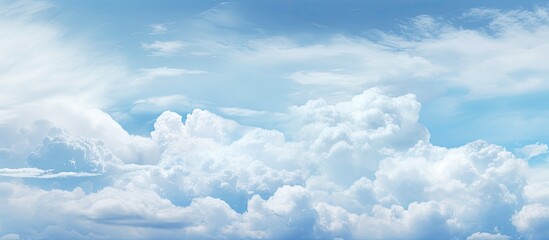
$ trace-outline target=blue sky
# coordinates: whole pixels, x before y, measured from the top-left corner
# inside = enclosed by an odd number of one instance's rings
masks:
[[[122,111],[139,98],[182,94],[199,105],[221,114],[217,108],[224,107],[236,107],[271,112],[282,112],[289,106],[302,103],[309,99],[294,96],[304,89],[288,79],[288,75],[299,70],[329,68],[344,68],[343,64],[334,63],[338,59],[328,59],[324,62],[300,62],[287,66],[282,64],[257,71],[242,64],[227,64],[226,51],[223,47],[248,48],[251,41],[286,41],[304,47],[316,44],[325,44],[336,37],[371,40],[373,44],[381,42],[377,33],[391,34],[400,37],[408,37],[416,33],[409,29],[411,20],[418,16],[426,15],[458,29],[475,30],[489,34],[488,24],[490,19],[464,16],[472,9],[526,10],[547,5],[542,1],[463,1],[455,2],[425,1],[346,1],[335,3],[331,1],[264,1],[260,2],[188,1],[160,1],[153,4],[137,1],[112,3],[68,1],[53,1],[55,7],[46,14],[54,15],[50,19],[63,25],[67,35],[84,36],[101,50],[121,59],[132,74],[139,74],[140,69],[151,69],[164,67],[209,72],[206,76],[174,76],[155,86],[153,91],[138,91],[108,107],[108,111]],[[403,90],[418,95],[423,105],[421,122],[427,126],[431,133],[433,142],[445,146],[458,146],[476,139],[483,139],[512,148],[535,142],[543,142],[547,133],[543,128],[547,121],[534,118],[544,115],[547,110],[543,103],[546,95],[541,91],[513,94],[504,94],[492,97],[471,99],[465,96],[470,89],[440,89],[438,93],[427,94],[411,87]],[[152,122],[166,107],[147,114],[136,114],[122,124],[132,133],[147,134],[152,128]],[[182,45],[175,55],[157,56],[142,45],[156,42],[178,42]],[[263,127],[278,127],[276,120],[259,117],[237,117],[245,123]],[[502,125],[517,124],[525,130],[489,126],[495,117]],[[450,100],[456,109],[450,113],[441,111]],[[162,33],[153,34],[154,25],[162,27]],[[360,87],[347,92],[352,94],[362,91]],[[217,45],[218,49],[207,49],[209,45]],[[192,107],[178,111],[189,112]],[[348,69],[349,73],[360,69]]]
[[[546,58],[549,52],[549,1],[538,1],[110,1],[0,0],[0,57],[0,239],[180,239],[421,239],[437,237],[448,239],[544,239],[549,228],[548,130],[549,68]]]

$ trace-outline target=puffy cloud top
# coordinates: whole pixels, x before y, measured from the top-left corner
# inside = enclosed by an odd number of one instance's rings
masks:
[[[549,218],[545,183],[528,183],[525,178],[529,168],[528,163],[502,147],[480,140],[455,148],[444,148],[429,144],[429,133],[418,121],[420,106],[413,95],[389,96],[378,89],[370,89],[348,100],[333,104],[319,98],[290,109],[298,124],[289,133],[241,125],[205,110],[195,110],[184,118],[175,112],[166,111],[157,118],[150,138],[136,137],[124,133],[116,138],[133,140],[133,144],[143,144],[149,148],[135,149],[138,153],[110,151],[111,144],[103,143],[102,139],[78,136],[66,131],[51,130],[27,157],[29,169],[2,169],[4,179],[16,179],[24,174],[38,176],[21,183],[2,182],[0,193],[4,201],[0,213],[4,218],[17,210],[22,213],[11,219],[6,230],[0,229],[1,234],[17,234],[22,237],[123,238],[206,238],[319,239],[332,238],[355,239],[422,239],[432,237],[474,239],[506,239],[516,236],[538,239],[542,237]],[[71,185],[58,180],[74,177],[66,172],[101,173],[101,179],[76,181]],[[144,161],[135,163],[121,160],[116,153],[145,157]],[[48,124],[36,125],[34,132],[45,132],[39,128],[56,129],[57,121],[48,121]],[[116,133],[119,125],[103,122],[103,131]],[[43,184],[44,170],[65,175],[49,175],[48,179],[58,184]],[[40,209],[49,207],[51,219],[43,219],[44,212],[23,209]],[[31,218],[36,219],[32,226],[25,228],[23,222]],[[7,149],[11,152],[19,152],[16,146]],[[98,128],[93,123],[83,128]],[[67,218],[79,220],[68,223]],[[45,230],[36,232],[38,226]],[[132,231],[120,231],[121,227]],[[54,226],[68,226],[62,229]]]
[[[81,137],[72,137],[67,133],[62,131],[53,136],[45,138],[36,151],[31,153],[27,159],[29,166],[44,169],[52,169],[60,172],[62,171],[67,172],[71,171],[82,172],[94,172],[103,173],[109,164],[114,164],[120,161],[109,151],[104,143],[96,139],[88,139]]]

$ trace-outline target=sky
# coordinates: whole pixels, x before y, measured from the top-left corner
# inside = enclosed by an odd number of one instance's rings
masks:
[[[388,58],[401,56],[423,58],[429,62],[443,62],[449,71],[461,71],[481,63],[491,64],[507,53],[493,55],[493,50],[485,52],[474,61],[466,61],[465,58],[476,58],[474,44],[447,36],[428,36],[434,34],[443,35],[442,28],[466,38],[467,31],[477,31],[484,42],[497,48],[508,48],[507,44],[520,47],[513,42],[522,40],[511,38],[497,46],[499,29],[495,26],[490,27],[491,13],[479,13],[479,9],[504,11],[531,10],[548,5],[538,1],[461,1],[451,3],[436,1],[345,1],[338,3],[331,1],[268,1],[256,2],[186,1],[161,1],[152,5],[141,1],[111,3],[74,1],[59,1],[46,13],[48,21],[64,26],[63,32],[67,37],[84,38],[97,48],[122,61],[124,66],[135,79],[141,74],[155,79],[119,98],[108,96],[114,102],[104,109],[111,114],[131,114],[131,118],[119,122],[131,133],[145,135],[152,130],[152,123],[161,111],[173,109],[167,106],[160,107],[154,111],[127,113],[137,101],[152,98],[177,95],[187,98],[190,103],[175,110],[187,113],[196,107],[206,107],[218,114],[237,119],[251,125],[278,129],[280,121],[221,110],[225,108],[240,108],[263,112],[283,112],[290,106],[303,103],[312,98],[329,95],[335,98],[356,94],[369,87],[386,87],[396,94],[415,93],[423,104],[422,121],[429,129],[434,143],[455,147],[477,139],[483,139],[512,148],[542,140],[548,133],[540,130],[545,123],[527,113],[547,111],[543,106],[531,106],[544,101],[546,95],[533,84],[526,89],[513,91],[513,85],[486,85],[486,89],[471,85],[475,76],[457,76],[466,73],[445,72],[443,67],[436,65],[417,76],[407,74],[408,69],[380,72],[367,71],[366,67],[379,69],[374,60],[384,54]],[[356,82],[357,86],[334,79],[330,84],[295,80],[315,73],[336,75],[340,77],[370,79]],[[511,68],[502,75],[518,80],[542,74],[543,70],[531,65],[519,68]],[[440,44],[448,44],[449,49],[469,44],[469,51],[453,52],[438,56],[425,44],[438,38]],[[315,56],[305,52],[301,59],[284,55],[291,54],[288,50],[303,51],[316,48],[321,52],[328,51],[327,55]],[[492,66],[485,66],[481,74],[489,74],[484,81],[497,81],[502,77],[493,71]],[[502,119],[504,125],[510,122],[531,127],[503,128],[498,124],[491,126],[494,118]],[[421,29],[419,20],[433,21],[432,29]],[[339,45],[346,45],[358,51],[350,57]],[[367,49],[380,51],[362,54],[360,48],[370,44]],[[272,52],[260,52],[270,45]],[[455,108],[448,112],[440,105]],[[461,83],[453,84],[458,77],[463,79]],[[391,68],[388,62],[384,68]],[[482,131],[469,131],[474,128]]]
[[[549,62],[549,1],[397,1],[291,1],[177,1],[173,0],[143,1],[0,0],[0,209],[0,239],[452,239],[545,239],[549,228],[549,128]]]

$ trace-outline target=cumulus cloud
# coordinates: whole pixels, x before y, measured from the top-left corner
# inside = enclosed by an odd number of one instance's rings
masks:
[[[543,239],[549,234],[548,230],[549,224],[549,206],[541,204],[530,204],[524,206],[517,213],[513,215],[512,220],[513,224],[517,227],[517,231],[525,235],[530,239]]]
[[[96,139],[100,141],[119,159],[127,163],[134,162],[142,162],[157,159],[153,156],[158,154],[156,145],[151,139],[139,136],[131,135],[124,130],[111,116],[99,109],[84,107],[72,104],[27,104],[0,111],[0,128],[4,134],[0,141],[0,147],[10,149],[10,157],[3,162],[17,164],[22,164],[21,159],[26,159],[29,153],[35,150],[37,146],[43,142],[44,138],[55,135],[61,128],[72,136]]]
[[[315,155],[319,166],[335,181],[350,183],[365,175],[371,177],[380,159],[393,151],[403,150],[413,146],[419,141],[428,141],[429,133],[418,121],[420,105],[413,95],[406,95],[393,98],[383,95],[379,89],[370,89],[354,97],[349,101],[332,105],[321,99],[307,102],[305,105],[292,108],[291,111],[296,115],[296,122],[300,122],[299,129],[294,137],[307,143]]]
[[[41,144],[29,155],[27,159],[29,166],[44,169],[53,169],[56,171],[72,171],[93,172],[100,173],[105,172],[108,164],[117,163],[118,159],[108,150],[103,142],[95,139],[88,139],[80,137],[71,137],[68,133],[61,131],[60,133],[52,134],[53,136],[45,138]]]
[[[531,183],[524,187],[524,197],[527,204],[526,204],[512,216],[511,220],[517,231],[524,235],[530,239],[544,239],[549,233],[546,228],[549,226],[549,182],[545,181],[541,182],[537,182]]]
[[[34,147],[28,154],[28,163],[22,168],[5,168],[0,171],[6,182],[0,185],[3,202],[0,214],[6,216],[18,211],[18,216],[5,225],[9,231],[0,229],[0,234],[18,234],[23,238],[40,236],[45,237],[102,238],[142,238],[182,236],[192,238],[244,238],[285,239],[289,238],[400,239],[422,239],[434,236],[476,239],[483,238],[505,239],[509,236],[541,237],[548,218],[543,214],[548,204],[545,183],[526,183],[527,163],[502,147],[479,140],[456,148],[444,148],[429,144],[429,132],[418,122],[420,106],[413,95],[389,96],[379,89],[370,89],[350,99],[333,105],[320,98],[292,108],[287,113],[294,118],[291,133],[246,126],[199,108],[184,116],[168,111],[162,113],[155,122],[151,136],[140,140],[118,129],[113,119],[103,117],[101,121],[79,120],[78,136],[69,131],[52,130],[32,143]],[[111,141],[117,136],[129,147],[137,141],[148,142],[149,150],[131,147],[121,151],[117,141]],[[36,126],[48,129],[58,126],[74,130],[70,125],[49,116],[49,123]],[[77,173],[102,174],[86,179],[63,182]],[[97,131],[99,122],[111,134],[103,135]],[[21,224],[27,219],[37,219],[30,225]],[[130,156],[141,156],[147,160],[136,161]],[[85,116],[92,119],[102,115],[94,113]],[[26,177],[22,184],[14,180]],[[39,216],[52,216],[47,221]],[[10,151],[18,152],[18,148],[10,147]]]
[[[538,203],[549,204],[549,182],[533,182],[535,183],[531,183],[524,187],[524,197],[527,202],[534,203]]]

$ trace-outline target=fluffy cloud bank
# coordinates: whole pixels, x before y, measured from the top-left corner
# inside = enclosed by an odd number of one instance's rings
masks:
[[[417,121],[421,106],[413,95],[389,96],[378,89],[370,89],[350,99],[332,105],[319,98],[289,109],[294,124],[285,132],[246,126],[204,110],[196,109],[185,117],[169,110],[159,116],[150,137],[138,137],[127,134],[114,120],[98,111],[81,117],[77,127],[55,119],[56,111],[33,119],[30,114],[26,122],[4,122],[3,129],[13,129],[14,138],[4,139],[1,147],[10,153],[2,161],[13,161],[10,156],[26,156],[26,161],[15,167],[1,169],[0,235],[28,238],[125,238],[129,239],[170,238],[321,239],[332,238],[355,239],[422,239],[431,237],[473,239],[543,238],[549,219],[547,182],[527,183],[526,178],[529,168],[527,162],[501,147],[480,140],[455,148],[444,148],[429,144],[429,132]],[[39,140],[23,141],[22,132]],[[44,174],[57,174],[46,178]]]

